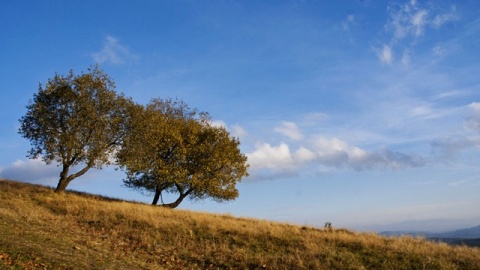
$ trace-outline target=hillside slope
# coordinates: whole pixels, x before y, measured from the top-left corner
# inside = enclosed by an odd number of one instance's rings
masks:
[[[0,179],[0,269],[480,269],[480,248],[453,247],[408,237],[390,238],[364,233],[358,234],[343,230],[324,231],[320,229],[283,224],[251,219],[242,219],[224,215],[216,215],[169,209],[76,193],[57,194],[48,188]]]

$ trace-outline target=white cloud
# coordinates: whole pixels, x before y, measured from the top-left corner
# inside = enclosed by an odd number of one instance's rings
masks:
[[[337,138],[328,138],[321,136],[315,139],[313,144],[314,150],[318,157],[318,160],[325,165],[337,167],[344,165],[348,163],[352,155],[358,156],[362,154],[362,150],[355,147],[351,147],[345,142]]]
[[[21,160],[17,160],[7,167],[0,170],[0,176],[7,179],[46,184],[50,185],[55,184],[58,180],[61,169],[55,165],[47,165],[40,159],[30,159],[25,161]]]
[[[356,146],[350,145],[344,141],[337,138],[330,138],[319,136],[312,140],[310,147],[299,147],[296,151],[292,151],[289,145],[282,143],[277,146],[273,146],[267,143],[261,144],[251,153],[247,154],[249,162],[253,171],[263,170],[267,169],[274,173],[279,172],[300,171],[302,167],[306,166],[309,164],[322,168],[338,168],[343,167],[356,170],[385,169],[399,169],[407,167],[416,167],[425,165],[424,159],[414,156],[385,149],[373,152],[369,152]]]
[[[476,113],[480,113],[480,102],[474,102],[470,104],[469,103],[469,107]]]
[[[294,167],[294,160],[290,152],[289,146],[287,144],[283,143],[275,147],[267,143],[264,143],[258,147],[253,153],[247,154],[248,161],[252,169],[260,169],[264,168],[273,169],[281,169],[290,168]]]
[[[295,160],[297,160],[301,162],[309,161],[314,159],[316,158],[316,154],[312,151],[303,147],[301,147],[295,152],[294,156]]]
[[[337,138],[336,138],[319,137],[315,140],[314,145],[316,149],[321,156],[330,154],[334,152],[350,152],[353,148],[351,147],[345,142]]]
[[[381,62],[387,64],[391,64],[393,60],[393,53],[391,47],[388,45],[384,44],[382,48],[383,49],[377,49],[377,54]]]
[[[227,126],[225,122],[221,120],[212,120],[211,123],[212,126],[217,127],[222,127],[226,128]]]
[[[239,125],[233,125],[232,127],[232,131],[231,131],[233,136],[236,137],[241,138],[247,136],[247,133],[245,129]]]
[[[281,126],[274,129],[274,131],[284,135],[291,139],[295,140],[297,141],[302,139],[303,137],[303,135],[296,124],[291,122],[283,121]]]
[[[91,55],[94,61],[100,64],[105,63],[122,64],[128,61],[136,61],[138,56],[134,53],[127,47],[119,42],[117,38],[111,36],[107,36],[104,41],[102,50]]]

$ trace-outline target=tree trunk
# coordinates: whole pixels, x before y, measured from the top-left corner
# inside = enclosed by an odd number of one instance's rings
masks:
[[[68,181],[65,179],[61,178],[59,181],[57,186],[55,190],[56,193],[64,193],[68,184]]]
[[[158,201],[160,197],[161,193],[162,190],[157,186],[155,190],[155,194],[153,200],[152,205],[157,205]]]
[[[56,189],[55,192],[60,193],[61,193],[65,192],[66,188],[71,181],[76,178],[83,175],[84,174],[94,165],[94,160],[90,160],[88,164],[81,170],[80,171],[69,176],[68,175],[70,167],[70,165],[65,165],[64,163],[62,171],[60,174],[60,179]]]
[[[179,197],[175,202],[166,204],[162,204],[161,206],[173,209],[174,208],[176,208],[183,200],[185,198],[193,191],[193,189],[189,189],[186,193],[180,192],[180,196]]]
[[[56,193],[64,193],[69,183],[68,178],[69,166],[64,165],[61,174],[60,172],[60,177],[59,181],[55,190]]]
[[[180,197],[174,202],[166,204],[162,204],[161,206],[173,209],[174,208],[176,208],[183,200],[186,196],[184,195],[180,195]]]

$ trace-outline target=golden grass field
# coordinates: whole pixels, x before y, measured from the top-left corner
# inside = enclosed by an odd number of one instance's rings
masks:
[[[50,188],[0,179],[0,269],[296,269],[480,269],[480,249],[434,243],[412,237],[388,238],[372,233],[356,233],[341,229],[325,230],[317,228],[285,224],[260,220],[171,209],[71,192],[57,194]]]

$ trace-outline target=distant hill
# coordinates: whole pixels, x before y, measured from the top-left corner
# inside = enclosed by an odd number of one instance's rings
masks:
[[[470,228],[457,230],[443,233],[437,233],[427,234],[426,236],[430,238],[450,238],[471,239],[476,239],[480,238],[480,225],[475,227]]]
[[[404,236],[421,237],[426,237],[424,236],[428,234],[428,232],[410,231],[383,231],[378,234],[380,235],[388,237],[399,237]]]
[[[473,239],[480,238],[480,225],[475,227],[439,233],[435,233],[418,231],[385,231],[378,234],[388,236],[399,236],[406,235],[417,236],[421,236],[429,238],[452,238],[469,239]]]
[[[480,247],[480,225],[471,228],[463,229],[440,233],[421,232],[409,231],[387,231],[379,233],[380,235],[389,236],[403,236],[407,235],[417,237],[423,237],[429,240],[439,242],[443,242],[454,245],[465,245],[475,247]]]
[[[356,233],[341,229],[325,229],[235,217],[171,209],[75,192],[56,194],[51,188],[0,179],[0,269],[208,269],[405,269],[480,269],[480,249],[440,244],[410,237],[386,237],[371,233]]]
[[[454,245],[465,245],[473,247],[480,247],[480,225],[478,226],[466,229],[457,230],[449,232],[442,233],[428,234],[426,235],[427,239],[439,242],[443,242]]]

